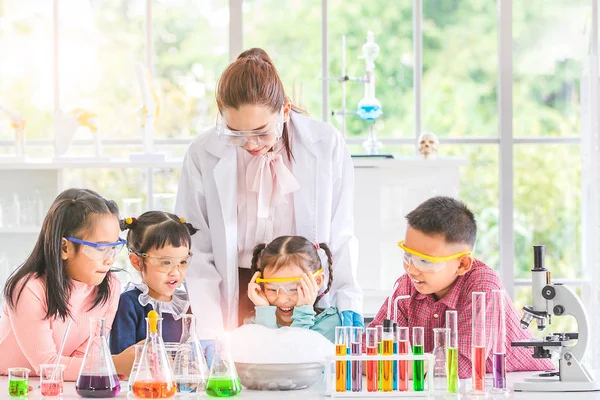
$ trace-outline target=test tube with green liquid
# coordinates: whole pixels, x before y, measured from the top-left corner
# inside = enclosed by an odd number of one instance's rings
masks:
[[[413,360],[413,391],[424,391],[424,360]],[[412,349],[414,355],[424,355],[424,327],[413,327],[413,338]]]
[[[447,393],[459,393],[458,364],[458,344],[457,311],[453,310],[446,311],[446,315],[447,341],[446,340],[447,348],[446,364],[447,386]]]

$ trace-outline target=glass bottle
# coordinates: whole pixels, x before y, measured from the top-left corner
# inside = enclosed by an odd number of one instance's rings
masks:
[[[204,392],[208,376],[208,367],[203,352],[196,334],[196,320],[193,315],[189,314],[182,317],[182,334],[174,361],[174,372],[178,393],[191,393]]]
[[[210,375],[206,387],[207,396],[223,398],[228,397],[233,397],[239,394],[243,389],[230,353],[228,347],[228,337],[226,332],[225,340],[221,340],[217,342],[216,349],[210,371]]]
[[[171,368],[171,364],[167,355],[162,336],[162,320],[156,311],[151,310],[146,318],[147,324],[147,336],[142,353],[138,368],[135,372],[134,382],[132,386],[133,397],[150,399],[165,398],[169,398],[175,396],[176,392],[176,386],[174,376]]]
[[[90,335],[83,361],[76,384],[76,390],[78,395],[82,397],[99,398],[103,398],[116,397],[120,391],[120,384],[106,338],[106,319],[94,317],[90,319]]]

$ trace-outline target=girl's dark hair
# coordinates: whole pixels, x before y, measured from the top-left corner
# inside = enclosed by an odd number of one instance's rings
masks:
[[[168,245],[175,247],[187,246],[189,249],[191,246],[191,237],[197,230],[193,226],[174,214],[161,211],[148,211],[136,218],[127,218],[120,221],[121,230],[128,230],[127,239],[127,246],[129,251],[135,253],[146,253],[153,248],[158,250],[163,248]]]
[[[229,65],[220,77],[216,91],[216,99],[218,107],[221,112],[227,108],[237,109],[245,105],[260,105],[265,106],[274,113],[279,113],[285,102],[286,98],[284,87],[276,69],[269,55],[262,48],[252,48],[241,53],[233,63]],[[288,159],[293,160],[288,128],[288,122],[284,123],[282,138]],[[292,111],[305,114],[304,111],[292,105]]]
[[[254,247],[251,265],[252,274],[260,270],[261,276],[264,270],[268,268],[275,271],[284,266],[291,264],[299,265],[306,273],[312,273],[322,268],[321,260],[318,253],[316,244],[301,236],[282,236],[277,238],[267,245],[265,244],[260,244]],[[315,307],[318,302],[329,292],[333,281],[332,258],[332,254],[327,244],[323,243],[318,243],[318,248],[323,249],[327,257],[329,278],[325,290],[317,297],[313,306],[317,312],[323,311]]]
[[[9,307],[14,310],[25,287],[29,280],[33,278],[45,278],[47,309],[45,319],[52,317],[59,317],[64,321],[71,315],[68,303],[72,289],[71,280],[67,274],[64,261],[61,256],[62,240],[66,236],[82,238],[94,229],[94,218],[100,215],[110,214],[118,218],[118,206],[114,201],[105,199],[92,190],[74,188],[63,191],[53,202],[43,222],[41,230],[32,252],[21,266],[11,274],[4,288],[4,296]],[[111,297],[111,289],[110,284],[111,272],[108,272],[105,278],[96,288],[96,295],[90,309],[105,303]],[[81,245],[77,243],[72,243],[77,253]]]

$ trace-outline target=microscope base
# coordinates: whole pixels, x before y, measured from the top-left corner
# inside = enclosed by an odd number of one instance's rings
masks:
[[[561,381],[556,377],[550,377],[552,378],[535,376],[530,378],[526,378],[524,382],[515,382],[513,389],[514,391],[533,392],[575,392],[600,391],[600,381],[576,382],[567,382]]]

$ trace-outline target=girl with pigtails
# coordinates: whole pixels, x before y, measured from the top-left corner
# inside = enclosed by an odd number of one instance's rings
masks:
[[[255,306],[255,316],[246,319],[245,323],[255,323],[271,328],[286,326],[310,329],[320,333],[333,342],[335,327],[343,325],[336,307],[318,308],[317,303],[329,292],[334,278],[332,268],[333,263],[331,251],[325,243],[312,243],[303,236],[280,236],[268,244],[259,244],[254,248],[251,267],[253,275],[248,287],[248,296]],[[319,250],[323,251],[327,258],[327,272],[323,271]]]
[[[179,342],[182,332],[181,316],[190,312],[190,304],[187,293],[181,287],[185,278],[192,255],[191,250],[191,237],[197,230],[183,219],[173,214],[161,211],[147,211],[137,218],[130,217],[120,221],[121,229],[127,231],[127,246],[131,265],[140,273],[141,283],[130,282],[121,295],[110,337],[110,346],[112,354],[118,354],[124,349],[146,338],[146,317],[149,311],[154,310],[163,318],[162,333],[164,342]]]

